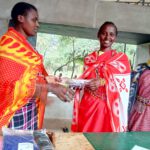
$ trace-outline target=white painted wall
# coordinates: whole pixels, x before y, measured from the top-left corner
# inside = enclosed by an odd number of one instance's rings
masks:
[[[49,103],[46,107],[45,115],[45,119],[50,119],[48,118],[55,119],[70,119],[72,118],[73,102],[74,101],[70,102],[63,102],[54,95],[54,96],[49,94],[48,99],[48,103]]]

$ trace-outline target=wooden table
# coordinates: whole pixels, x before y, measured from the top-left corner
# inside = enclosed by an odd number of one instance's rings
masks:
[[[55,133],[55,149],[58,150],[94,150],[93,146],[89,143],[85,136],[81,133]]]

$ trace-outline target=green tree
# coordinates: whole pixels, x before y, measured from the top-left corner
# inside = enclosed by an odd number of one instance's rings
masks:
[[[83,58],[88,54],[95,50],[95,48],[99,48],[99,41],[97,40],[79,38],[66,36],[58,35],[46,34],[42,33],[38,33],[37,40],[37,44],[36,46],[40,54],[41,53],[44,57],[44,63],[47,70],[49,74],[56,74],[63,73],[64,76],[73,77],[76,75],[80,75],[82,71],[83,65]],[[136,50],[136,46],[134,45],[126,45],[123,43],[114,43],[113,45],[113,49],[115,49],[119,52],[125,52],[128,56],[132,64],[134,63],[134,59]]]

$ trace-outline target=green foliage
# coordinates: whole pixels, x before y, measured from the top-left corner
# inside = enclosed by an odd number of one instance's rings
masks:
[[[114,49],[118,52],[124,52],[125,51],[124,48],[124,43],[114,43],[112,47]]]
[[[73,71],[74,69],[74,75],[72,76],[76,75],[78,76],[82,73],[83,63],[83,58],[94,50],[99,47],[99,41],[97,40],[86,39],[73,37],[58,35],[46,34],[42,33],[38,33],[37,38],[37,46],[36,44],[37,49],[44,57],[44,64],[49,74],[54,74],[58,75],[60,72],[64,74],[62,75],[65,76],[71,77]],[[128,56],[132,64],[134,63],[134,58],[136,50],[136,45],[126,45],[126,50],[125,48],[125,44],[123,43],[114,43],[113,45],[113,49],[115,49],[119,52],[125,52]]]

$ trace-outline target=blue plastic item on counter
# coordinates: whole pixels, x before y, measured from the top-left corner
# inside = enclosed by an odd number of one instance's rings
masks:
[[[30,135],[20,135],[22,136],[16,135],[5,135],[3,139],[3,150],[26,150],[24,149],[31,150],[40,150],[34,140],[34,137]]]

